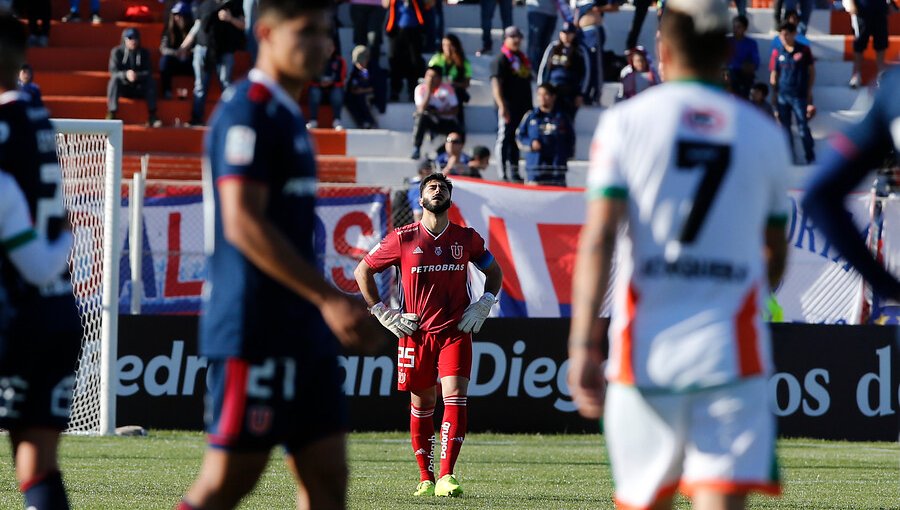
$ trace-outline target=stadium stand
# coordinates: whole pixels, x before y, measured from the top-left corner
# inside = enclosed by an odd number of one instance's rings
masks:
[[[144,47],[149,49],[157,71],[164,4],[155,0],[101,0],[102,24],[54,22],[48,46],[29,49],[29,61],[35,71],[35,82],[42,87],[45,103],[55,118],[102,119],[106,112],[107,65],[109,48],[119,43],[123,27],[140,27]],[[348,131],[314,130],[321,166],[321,181],[395,185],[416,174],[416,162],[407,158],[411,150],[412,103],[390,103],[386,112],[377,118],[380,129],[356,130],[347,112],[342,118]],[[124,179],[139,168],[140,155],[150,154],[149,178],[198,179],[204,129],[177,126],[190,118],[190,99],[159,100],[158,114],[165,128],[145,128],[146,108],[142,102],[123,98],[118,116],[126,122]],[[852,33],[848,13],[823,9],[814,11],[808,34],[817,63],[817,80],[814,93],[819,113],[810,123],[817,146],[828,134],[859,117],[869,103],[870,93],[866,86],[855,91],[846,86],[852,66]],[[474,56],[481,43],[479,5],[446,5],[444,13],[447,30],[459,36],[474,68],[470,103],[466,106],[467,144],[494,147],[497,114],[490,95],[489,71],[491,56]],[[583,185],[589,141],[603,107],[582,107],[575,121],[577,140],[575,159],[569,166],[569,185]],[[749,34],[758,44],[762,63],[756,79],[767,82],[769,47],[773,36],[770,0],[753,0],[748,11],[750,26]],[[621,55],[634,10],[627,4],[620,12],[606,16],[607,49]],[[352,29],[346,4],[339,10],[341,46],[349,62],[352,48]],[[886,59],[896,64],[900,58],[900,14],[890,16],[890,43]],[[120,21],[128,7],[146,5],[153,22],[136,23]],[[648,48],[654,48],[655,17],[649,15],[637,42]],[[863,71],[864,83],[871,83],[875,75],[874,51],[867,49]],[[604,85],[602,106],[612,104],[621,84],[608,83]],[[239,52],[236,59],[236,77],[245,75],[250,66],[248,53]],[[53,20],[57,20],[68,11],[68,0],[53,0]],[[514,24],[527,28],[525,7],[514,7]],[[807,176],[805,167],[795,167],[791,184],[798,186]],[[174,88],[192,89],[191,77],[175,77]],[[331,125],[331,109],[322,107],[318,125]],[[501,28],[493,29],[494,48],[500,48]],[[442,140],[425,144],[422,151],[432,153]],[[214,85],[208,101],[217,101],[221,91]],[[487,179],[497,179],[496,167],[484,173]]]

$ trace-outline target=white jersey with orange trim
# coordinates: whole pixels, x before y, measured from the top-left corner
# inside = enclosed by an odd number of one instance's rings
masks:
[[[786,175],[789,163],[786,141],[778,127],[749,104],[711,86],[696,82],[672,82],[653,88],[603,114],[593,141],[588,181],[589,198],[610,197],[627,200],[628,227],[620,237],[617,260],[619,264],[610,331],[611,345],[606,374],[610,381],[650,389],[678,391],[712,387],[771,372],[772,365],[768,331],[762,323],[760,311],[768,290],[764,258],[764,233],[768,224],[784,225],[788,211]]]

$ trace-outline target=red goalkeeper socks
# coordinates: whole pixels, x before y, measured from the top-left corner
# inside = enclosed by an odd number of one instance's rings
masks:
[[[420,409],[411,405],[410,420],[410,426],[412,446],[420,471],[421,481],[429,480],[433,482],[435,481],[432,465],[434,457],[435,430],[433,420],[434,408]]]
[[[441,443],[440,454],[440,477],[454,473],[454,467],[464,440],[467,428],[467,396],[444,396],[444,414],[440,430]]]

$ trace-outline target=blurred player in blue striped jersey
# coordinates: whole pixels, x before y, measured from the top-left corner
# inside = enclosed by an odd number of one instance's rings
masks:
[[[883,267],[869,250],[844,206],[844,199],[872,170],[880,167],[892,150],[900,154],[900,69],[893,69],[883,75],[871,109],[860,123],[855,125],[845,132],[836,134],[830,139],[827,151],[822,159],[820,168],[810,183],[801,207],[814,219],[817,228],[823,232],[838,251],[869,282],[877,296],[895,301],[900,300],[900,281]]]
[[[8,15],[0,15],[0,167],[10,178],[3,178],[3,208],[24,197],[29,218],[35,218],[33,230],[26,229],[19,220],[20,234],[4,238],[2,284],[14,313],[8,326],[0,354],[0,427],[9,429],[19,487],[24,494],[25,507],[40,510],[70,508],[56,458],[60,432],[67,427],[72,400],[75,370],[83,331],[65,261],[72,241],[63,202],[62,175],[56,154],[55,133],[45,108],[34,105],[28,96],[16,90],[18,71],[24,63],[27,37],[19,21]],[[53,277],[38,279],[16,261],[38,245],[26,246],[32,238],[46,238],[54,244],[55,256],[29,262],[47,266],[38,268],[44,271],[55,269]]]
[[[340,344],[358,346],[376,341],[382,335],[361,301],[354,300],[331,287],[317,271],[313,245],[317,177],[314,149],[296,100],[305,84],[319,73],[327,57],[325,49],[331,34],[332,2],[328,0],[260,0],[255,32],[259,45],[257,62],[247,79],[226,91],[212,118],[205,145],[204,186],[209,263],[199,335],[200,353],[209,359],[206,422],[209,446],[197,479],[176,508],[181,509],[233,509],[253,488],[266,466],[272,446],[283,445],[288,466],[298,483],[298,508],[340,509],[345,507],[347,472],[345,447],[346,414],[337,359]]]

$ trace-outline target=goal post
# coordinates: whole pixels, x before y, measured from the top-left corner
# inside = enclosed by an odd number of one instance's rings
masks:
[[[73,252],[70,257],[71,278],[84,330],[76,375],[69,431],[73,433],[108,435],[114,434],[116,426],[116,364],[117,360],[121,193],[123,150],[123,124],[118,120],[53,119],[60,167],[62,171],[64,200],[75,238]]]

